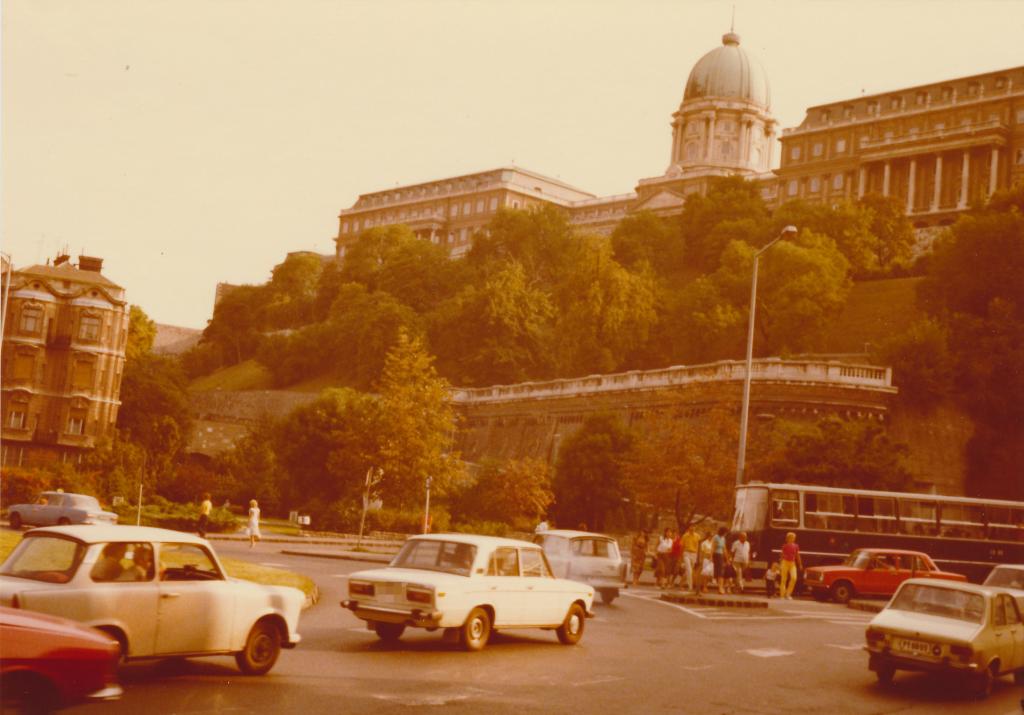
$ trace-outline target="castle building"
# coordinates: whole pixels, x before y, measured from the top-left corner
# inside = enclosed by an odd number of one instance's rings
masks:
[[[760,63],[741,47],[739,35],[731,31],[723,36],[721,45],[702,56],[690,71],[679,108],[672,114],[670,159],[663,175],[639,180],[633,192],[603,198],[521,168],[509,167],[361,195],[353,206],[340,212],[336,249],[339,261],[363,229],[405,223],[421,238],[446,246],[456,258],[470,249],[473,233],[485,227],[499,207],[522,208],[545,204],[562,207],[576,228],[609,235],[622,218],[639,210],[670,217],[681,212],[688,194],[705,193],[715,177],[741,176],[757,183],[762,196],[771,207],[795,199],[823,201],[854,200],[870,193],[899,197],[918,229],[949,224],[961,213],[996,190],[1024,180],[1024,66],[811,107],[801,125],[778,134],[778,124],[771,114],[771,93],[767,75]],[[781,139],[781,168],[771,170],[776,139]]]
[[[124,367],[129,318],[124,289],[101,274],[102,259],[81,255],[76,266],[64,254],[51,265],[36,265],[3,273],[4,310],[3,315],[2,387],[0,391],[0,417],[2,421],[2,444],[0,462],[6,466],[32,466],[55,461],[80,461],[82,454],[114,429],[120,404],[119,391]]]

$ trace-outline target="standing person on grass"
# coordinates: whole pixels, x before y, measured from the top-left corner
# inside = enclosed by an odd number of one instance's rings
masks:
[[[803,570],[798,546],[796,542],[796,534],[792,532],[787,532],[781,551],[779,589],[780,598],[792,601],[792,593],[796,585],[799,572]]]
[[[252,499],[249,504],[250,506],[248,516],[247,530],[250,540],[250,548],[254,548],[256,544],[261,538],[259,523],[260,519],[260,511],[257,500]]]
[[[200,537],[205,539],[208,528],[210,516],[212,509],[211,495],[208,493],[203,493],[199,509],[199,513],[197,530]]]

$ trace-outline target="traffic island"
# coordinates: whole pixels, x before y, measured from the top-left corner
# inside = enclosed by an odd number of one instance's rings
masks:
[[[731,608],[768,608],[769,604],[768,600],[760,597],[730,594],[698,594],[679,591],[669,591],[661,594],[661,600],[679,604]]]
[[[851,600],[847,603],[847,607],[853,609],[877,613],[884,609],[888,602],[880,600],[875,601],[860,599]]]

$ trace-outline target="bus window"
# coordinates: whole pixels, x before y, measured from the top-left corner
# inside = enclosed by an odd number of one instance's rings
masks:
[[[804,496],[804,528],[846,531],[853,531],[855,522],[854,497],[847,495],[828,493],[807,492]]]
[[[799,495],[797,491],[781,490],[771,492],[771,522],[772,526],[795,527],[799,525]]]
[[[985,507],[988,525],[988,539],[993,540],[1024,542],[1024,509],[1017,509],[1009,507],[995,506]]]
[[[935,536],[937,532],[937,506],[935,502],[909,499],[900,499],[898,503],[899,507],[899,529],[902,534],[925,536]]]
[[[981,539],[985,537],[985,532],[983,510],[981,506],[965,504],[942,504],[940,514],[940,535],[944,537],[959,538]]]
[[[877,533],[897,533],[895,499],[887,497],[857,496],[858,507],[857,526],[857,531]]]
[[[764,530],[766,524],[768,492],[766,488],[748,487],[736,489],[736,503],[732,531],[737,532],[743,531],[752,532]]]

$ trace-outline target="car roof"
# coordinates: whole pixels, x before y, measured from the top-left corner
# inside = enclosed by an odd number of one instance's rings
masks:
[[[473,545],[483,547],[495,548],[499,546],[521,547],[526,546],[535,546],[531,542],[519,539],[452,532],[450,533],[439,533],[423,534],[411,536],[408,540],[442,540]]]
[[[966,582],[952,581],[944,579],[924,578],[912,578],[904,581],[901,586],[905,586],[909,584],[916,584],[932,586],[964,591],[972,593],[986,594],[1001,593],[1007,590],[1001,587],[984,586],[977,584]]]
[[[1017,570],[1024,571],[1024,564],[996,564],[993,568],[993,570],[998,569],[1002,569]]]
[[[901,549],[884,548],[864,547],[859,547],[853,550],[856,551],[867,551],[872,553],[885,554],[923,556],[931,558],[929,555],[923,552]]]
[[[92,495],[77,493],[57,491],[55,490],[48,490],[40,493],[41,496],[49,496],[51,495],[58,496],[87,497],[95,499]]]
[[[552,529],[540,532],[536,535],[553,535],[567,538],[590,537],[596,537],[614,541],[614,538],[604,534],[583,531],[562,529]]]
[[[28,531],[25,535],[55,534],[70,537],[89,544],[113,541],[144,541],[207,544],[207,541],[191,533],[152,527],[124,525],[109,525],[99,524],[89,525],[82,524],[34,528]]]

